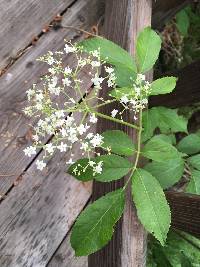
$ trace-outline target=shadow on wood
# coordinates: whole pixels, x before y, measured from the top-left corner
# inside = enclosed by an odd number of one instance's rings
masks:
[[[163,76],[174,76],[178,77],[178,80],[177,85],[175,91],[170,94],[155,96],[151,97],[150,100],[149,106],[151,107],[156,106],[165,106],[175,108],[190,105],[195,103],[200,102],[200,60],[195,62],[194,62],[182,69],[172,73],[168,73]]]
[[[166,196],[169,204],[171,208],[172,216],[172,228],[173,228],[184,231],[193,235],[200,238],[200,196],[192,194],[176,192],[166,192]]]

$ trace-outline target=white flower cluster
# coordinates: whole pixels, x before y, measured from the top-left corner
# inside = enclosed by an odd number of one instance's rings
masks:
[[[128,93],[124,94],[121,95],[120,102],[123,105],[124,109],[124,110],[120,112],[117,110],[116,109],[112,110],[111,115],[114,118],[119,113],[121,116],[123,112],[128,109],[134,111],[135,115],[134,114],[134,119],[137,119],[137,113],[142,109],[146,108],[148,103],[148,98],[151,92],[151,87],[149,82],[145,80],[145,75],[141,74],[138,74],[133,84],[133,88],[130,88],[130,90]],[[117,91],[116,92],[120,93],[120,88],[115,90]]]
[[[114,68],[104,65],[105,77],[99,77],[100,68],[105,62],[101,60],[100,49],[90,52],[86,55],[81,47],[67,42],[63,51],[52,52],[50,51],[44,56],[38,59],[48,64],[48,73],[41,78],[41,82],[38,85],[34,84],[32,88],[27,91],[27,99],[30,104],[24,109],[25,115],[38,117],[39,119],[34,129],[33,139],[34,144],[24,149],[25,154],[30,157],[35,156],[39,149],[44,149],[44,155],[42,159],[36,161],[37,169],[42,170],[46,165],[46,159],[53,155],[57,151],[63,153],[72,151],[74,143],[79,142],[82,155],[87,155],[88,159],[94,154],[97,147],[102,147],[103,143],[103,137],[97,133],[90,132],[91,125],[97,123],[96,107],[110,103],[111,100],[105,100],[99,97],[99,92],[102,88],[103,83],[107,83],[107,86],[117,90]],[[143,75],[139,74],[134,82],[133,90],[130,94],[122,96],[120,100],[125,109],[130,108],[137,113],[139,109],[146,106],[150,88],[149,84]],[[88,91],[83,88],[83,80],[81,80],[81,71],[85,72],[87,66],[87,74],[89,69],[89,77],[94,86],[91,96]],[[89,166],[92,167],[94,175],[102,172],[103,162],[96,163],[89,160]],[[64,59],[67,53],[72,57],[72,66],[66,65]],[[78,123],[75,115],[78,111],[81,115],[81,122]],[[44,144],[45,137],[52,136],[51,142]],[[74,161],[72,152],[67,164],[72,164]],[[118,110],[114,109],[111,114],[113,118],[118,114]],[[98,104],[92,106],[90,100],[95,100],[94,103],[98,100]]]
[[[83,155],[87,153],[89,156],[89,152],[93,153],[95,148],[101,146],[103,142],[103,137],[99,134],[89,133],[85,136],[91,126],[87,122],[83,124],[84,123],[77,123],[75,119],[71,116],[64,117],[64,112],[62,115],[61,111],[58,115],[57,111],[55,114],[42,120],[42,119],[39,120],[35,129],[35,135],[33,135],[34,143],[33,145],[28,147],[24,149],[24,153],[29,157],[36,155],[37,148],[43,147],[45,153],[44,158],[48,158],[48,157],[53,155],[54,152],[58,151],[62,153],[63,152],[71,151],[73,144],[79,141],[81,145],[80,149],[83,151]],[[51,142],[44,145],[42,145],[40,138],[48,135],[53,133],[54,137]],[[41,170],[47,165],[44,161],[37,161],[36,164],[38,169]],[[96,123],[97,119],[93,113],[89,120],[91,124]],[[73,164],[73,154],[71,154],[71,157],[67,164]]]
[[[59,51],[54,53],[50,51],[44,56],[39,58],[39,60],[48,64],[48,73],[41,78],[41,83],[37,85],[35,83],[32,88],[27,91],[27,99],[30,104],[24,109],[24,113],[28,116],[37,116],[39,119],[34,129],[33,139],[34,143],[30,146],[24,149],[24,153],[29,157],[35,156],[38,150],[43,148],[44,154],[42,159],[36,161],[36,167],[40,170],[46,167],[45,159],[51,157],[56,151],[63,153],[71,150],[74,143],[79,142],[82,155],[86,155],[90,158],[90,154],[96,153],[94,148],[99,147],[103,144],[103,138],[100,134],[96,134],[89,132],[91,125],[97,123],[97,117],[90,107],[84,99],[85,92],[82,88],[83,81],[80,78],[80,73],[86,65],[91,67],[89,74],[94,87],[95,94],[90,99],[94,98],[98,99],[97,95],[102,86],[103,81],[107,81],[108,86],[115,86],[115,80],[114,69],[110,67],[104,67],[107,74],[104,78],[99,76],[100,66],[104,63],[100,58],[100,50],[96,50],[91,52],[86,56],[78,46],[67,43],[64,48],[64,51]],[[74,58],[75,66],[66,66],[63,57],[70,53]],[[78,123],[74,116],[77,111],[83,115],[83,119]],[[93,165],[94,174],[100,172],[101,164]],[[44,144],[44,138],[48,136],[54,136],[50,143]],[[71,156],[67,164],[73,164],[73,155],[71,151]],[[102,103],[105,102],[101,99]],[[82,103],[79,103],[81,99]]]

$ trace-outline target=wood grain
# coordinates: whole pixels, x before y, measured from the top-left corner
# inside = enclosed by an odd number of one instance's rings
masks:
[[[0,26],[1,24],[0,33],[0,68],[5,67],[12,59],[16,58],[18,53],[22,50],[29,44],[30,44],[33,38],[42,32],[42,29],[51,22],[56,15],[64,10],[71,5],[74,0],[28,0],[24,1],[20,0],[13,0],[9,1],[5,0],[1,0],[0,5]]]
[[[57,152],[47,163],[47,168],[42,172],[37,170],[34,162],[23,176],[22,180],[18,186],[14,187],[6,199],[1,203],[0,216],[0,247],[1,255],[11,255],[8,257],[0,257],[0,266],[9,267],[32,267],[30,266],[44,267],[52,257],[79,214],[88,201],[91,194],[91,183],[83,183],[78,181],[66,173],[67,166],[65,162],[69,160],[71,153],[62,154]],[[75,144],[72,150],[75,160],[80,159],[80,144]],[[77,123],[81,121],[82,115],[77,113],[75,118]],[[37,159],[42,159],[44,152],[42,152]],[[95,131],[94,126],[89,131]],[[72,254],[69,260],[73,261]]]
[[[138,220],[136,213],[136,209],[133,206],[129,187],[126,198],[126,205],[124,215],[118,224],[117,224],[113,238],[109,244],[103,249],[96,253],[89,256],[89,267],[131,267],[129,266],[140,267],[145,266],[146,238],[146,233]],[[128,50],[132,54],[134,54],[134,47],[137,33],[145,26],[150,25],[151,21],[151,1],[147,0],[138,1],[134,0],[110,0],[106,2],[105,25],[105,36]],[[93,201],[109,191],[112,191],[123,185],[123,181],[107,184],[94,182],[93,193]],[[136,132],[126,128],[123,128],[118,125],[109,122],[102,119],[98,121],[97,127],[97,131],[101,132],[107,129],[122,129],[127,133],[136,141]],[[100,111],[108,115],[115,108],[119,110],[120,108],[119,104],[114,104],[104,108]],[[100,97],[107,98],[108,88],[105,87],[101,92]],[[126,113],[126,121],[132,121],[131,114]]]
[[[36,46],[32,48],[23,55],[9,70],[9,71],[0,78],[0,155],[0,175],[6,174],[4,175],[13,174],[10,176],[0,177],[0,194],[6,193],[11,187],[16,179],[29,165],[32,159],[24,156],[23,149],[31,142],[29,136],[30,128],[29,124],[35,125],[36,118],[28,119],[23,115],[22,110],[26,104],[26,97],[25,92],[32,84],[37,82],[42,74],[46,73],[47,69],[46,65],[36,61],[37,58],[45,53],[49,50],[58,50],[63,48],[64,44],[64,38],[69,39],[78,38],[77,32],[70,29],[61,29],[57,31],[52,31],[41,37]],[[63,18],[63,25],[70,25],[82,27],[88,27],[98,20],[100,13],[99,7],[100,1],[94,0],[83,0],[77,2],[65,15]],[[84,80],[83,87],[83,91],[91,86],[91,82],[86,72],[82,72],[80,78]],[[66,57],[66,64],[73,65],[73,57]]]
[[[192,104],[200,102],[200,60],[199,60],[195,62],[194,62],[180,70],[171,73],[167,73],[162,76],[173,76],[178,77],[177,85],[175,90],[170,94],[155,96],[150,98],[150,106],[165,106],[175,108],[183,106],[192,105]]]
[[[174,192],[166,192],[166,196],[170,206],[172,214],[172,227],[176,229],[181,230],[196,236],[200,238],[200,196],[186,193]]]
[[[69,175],[65,174],[66,166],[65,162],[69,159],[69,156],[56,155],[48,163],[48,173],[37,171],[34,163],[29,169],[18,186],[14,188],[6,199],[1,203],[0,218],[0,249],[2,257],[0,257],[0,266],[9,267],[32,267],[30,266],[44,267],[57,249],[71,227],[74,221],[81,211],[87,202],[91,193],[89,184],[84,184],[79,182]],[[77,153],[79,148],[75,147],[76,158],[81,157]],[[5,258],[4,255],[11,255]]]
[[[47,267],[88,267],[88,261],[87,257],[75,257],[73,249],[71,248],[70,241],[70,234],[72,233],[69,233],[62,243],[58,250],[50,261],[47,265]]]

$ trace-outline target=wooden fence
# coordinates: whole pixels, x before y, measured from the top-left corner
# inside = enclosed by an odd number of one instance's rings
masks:
[[[0,75],[0,202],[0,267],[87,267],[87,258],[76,259],[70,246],[69,241],[70,230],[75,220],[90,199],[91,195],[91,183],[80,183],[65,173],[65,162],[68,156],[62,158],[58,155],[48,162],[48,170],[41,173],[36,170],[35,162],[42,157],[43,151],[39,151],[35,157],[28,159],[24,156],[23,150],[31,141],[31,135],[30,124],[35,125],[36,118],[27,119],[21,111],[26,104],[25,92],[47,71],[45,66],[35,59],[51,50],[58,50],[64,47],[64,38],[78,41],[85,36],[74,30],[65,28],[62,26],[71,26],[89,30],[93,25],[97,25],[104,14],[104,1],[96,0],[1,0],[0,5]],[[159,29],[163,27],[164,22],[190,1],[175,0],[171,1],[158,0],[152,4],[150,0],[105,0],[106,4],[104,33],[106,37],[118,43],[132,53],[134,52],[134,42],[137,32],[146,25],[150,25],[152,12],[152,27]],[[145,266],[146,233],[138,221],[135,211],[131,205],[130,196],[127,194],[127,207],[124,217],[118,224],[116,233],[111,243],[103,250],[89,257],[89,267],[136,267]],[[166,193],[172,209],[173,221],[172,226],[199,236],[200,204],[199,198],[195,196],[176,193]],[[166,97],[155,97],[151,99],[151,107],[160,104],[174,107],[189,104],[200,101],[198,70],[200,63],[196,62],[175,74],[180,77],[175,94],[177,99],[175,103],[173,94]],[[95,183],[93,193],[93,199],[102,194],[119,186],[118,182],[106,187]],[[86,73],[82,72],[81,77],[84,81],[83,87],[86,91],[92,85]],[[116,128],[116,126],[100,121],[98,128]],[[66,56],[66,64],[73,65],[73,58]],[[78,148],[74,147],[74,152],[78,159]],[[51,136],[43,142],[49,142],[53,137]],[[134,138],[135,132],[127,132]]]

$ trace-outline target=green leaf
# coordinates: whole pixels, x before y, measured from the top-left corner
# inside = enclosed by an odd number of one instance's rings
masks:
[[[190,22],[189,17],[186,11],[185,10],[181,10],[181,11],[177,13],[176,17],[176,21],[177,27],[180,32],[183,36],[187,36],[189,27],[190,26]]]
[[[193,167],[199,170],[200,170],[200,154],[197,154],[199,155],[192,156],[187,159],[188,163]]]
[[[168,234],[166,245],[165,247],[160,246],[156,240],[152,239],[151,238],[150,245],[150,249],[149,254],[154,260],[155,266],[153,267],[161,267],[165,266],[165,263],[168,263],[167,267],[183,267],[183,254],[186,261],[191,263],[191,266],[196,267],[194,266],[199,267],[200,258],[200,254],[199,250],[200,246],[200,240],[194,237],[183,232],[177,232],[170,230]]]
[[[170,109],[163,107],[155,107],[143,112],[143,127],[142,138],[142,142],[144,142],[151,138],[153,136],[154,130],[159,127],[162,133],[166,133],[175,132],[173,133],[180,132],[186,132],[187,134],[187,121],[184,117],[177,114],[177,110]],[[174,139],[173,137],[173,143],[176,143]]]
[[[151,95],[157,95],[170,93],[175,89],[176,85],[177,78],[175,77],[164,77],[159,79],[158,79],[152,82],[151,85]]]
[[[176,144],[175,140],[175,136],[172,134],[168,135],[162,134],[158,134],[160,135],[156,135],[156,137],[168,143],[173,145],[175,142]]]
[[[111,96],[117,99],[118,100],[120,100],[122,96],[126,95],[129,99],[134,96],[134,93],[133,88],[127,87],[123,87],[121,88],[117,88],[112,90],[109,94]]]
[[[87,39],[79,43],[78,46],[83,47],[84,52],[89,52],[100,49],[100,53],[101,59],[115,66],[122,67],[124,67],[123,66],[131,71],[136,73],[136,66],[133,57],[125,50],[113,42],[101,37],[95,37],[93,38]]]
[[[153,252],[154,260],[155,260],[157,264],[156,266],[159,267],[175,267],[171,265],[170,262],[166,256],[163,250],[163,247],[160,246],[160,244],[156,244],[155,246],[154,244]]]
[[[156,179],[148,172],[142,169],[137,169],[137,170],[132,177],[132,191],[133,199],[137,209],[137,213],[140,220],[143,225],[144,225],[145,229],[151,233],[160,241],[161,245],[164,245],[170,225],[171,219],[170,213],[170,209],[166,199],[163,191],[160,185]]]
[[[143,31],[140,32],[136,42],[136,55],[138,68],[138,72],[140,73],[144,73],[152,68],[158,58],[161,47],[161,39],[158,34],[149,27],[145,27]]]
[[[193,170],[191,174],[191,178],[189,183],[188,184],[186,188],[186,192],[195,194],[200,195],[200,171],[194,170]]]
[[[116,78],[116,83],[118,86],[119,87],[131,87],[133,86],[133,82],[136,78],[136,74],[133,70],[133,69],[128,68],[123,65],[124,66],[119,65],[114,67],[114,70]]]
[[[145,145],[142,150],[142,155],[147,158],[151,159],[158,162],[165,162],[169,160],[176,159],[181,157],[181,155],[177,150],[175,147],[159,138],[159,137],[155,136],[149,140]]]
[[[102,162],[102,170],[101,174],[95,174],[94,176],[93,169],[89,164],[89,159],[86,158],[78,160],[78,161],[70,166],[68,170],[68,173],[75,177],[77,179],[83,181],[88,181],[94,179],[101,182],[107,182],[120,179],[121,178],[127,174],[130,170],[132,166],[130,162],[126,159],[117,155],[111,155],[105,155],[99,156],[95,158],[91,158],[90,161],[92,161],[96,163]]]
[[[164,107],[155,107],[151,109],[151,116],[155,117],[155,119],[157,115],[157,122],[156,120],[157,127],[159,127],[162,133],[175,132],[173,133],[179,132],[183,132],[187,133],[187,121],[184,117],[177,114],[177,110],[173,109],[169,109]]]
[[[115,153],[121,155],[127,156],[131,156],[134,154],[135,150],[135,146],[134,144],[127,134],[126,135],[123,131],[117,130],[107,130],[102,134],[103,138],[103,143],[102,147],[105,149],[110,148],[112,153]]]
[[[185,255],[183,252],[181,255],[181,267],[193,267],[192,263],[191,263],[189,258],[186,256]]]
[[[159,182],[163,189],[166,189],[170,187],[179,181],[183,174],[184,170],[184,161],[182,158],[179,158],[175,159],[169,160],[165,162],[152,162],[147,164],[144,168],[146,170],[152,174]]]
[[[157,114],[152,112],[150,108],[149,110],[144,111],[142,115],[142,122],[143,126],[142,137],[142,141],[143,143],[152,137],[155,129],[156,129],[157,125]]]
[[[124,191],[120,189],[113,192],[107,194],[88,206],[81,214],[78,218],[72,230],[71,240],[71,244],[75,252],[76,256],[86,256],[93,253],[97,251],[103,247],[111,240],[116,222],[119,220],[123,212],[125,200]]]
[[[199,152],[200,152],[200,137],[198,135],[194,134],[191,134],[189,135],[184,138],[179,142],[177,147],[179,151],[181,151],[182,152],[190,155],[195,154]]]

